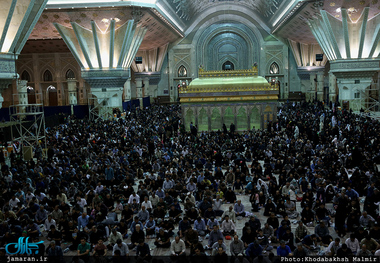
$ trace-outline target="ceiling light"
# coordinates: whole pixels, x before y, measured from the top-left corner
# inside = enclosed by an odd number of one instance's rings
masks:
[[[340,7],[336,9],[336,12],[339,13],[341,12],[341,8]]]

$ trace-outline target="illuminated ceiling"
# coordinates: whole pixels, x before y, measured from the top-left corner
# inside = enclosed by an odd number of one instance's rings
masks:
[[[45,39],[43,40],[58,39],[62,38],[52,23],[57,23],[62,25],[71,27],[70,22],[75,22],[87,29],[91,29],[91,20],[95,21],[102,31],[106,31],[109,25],[110,18],[113,18],[117,20],[116,25],[116,29],[122,25],[127,21],[133,18],[132,12],[140,11],[140,8],[123,7],[125,8],[98,8],[54,10],[45,10],[33,30],[28,40]],[[145,50],[164,45],[164,44],[172,42],[178,39],[179,35],[171,29],[160,20],[148,9],[141,9],[141,18],[139,24],[148,28],[148,32],[147,32],[140,49]]]
[[[300,43],[313,44],[317,43],[308,25],[307,21],[319,14],[321,9],[325,10],[336,18],[341,19],[341,8],[346,8],[352,21],[356,21],[365,7],[370,7],[369,18],[371,18],[380,12],[380,0],[243,0],[122,0],[49,0],[47,8],[39,19],[31,34],[23,52],[67,52],[60,35],[53,26],[54,22],[70,27],[70,22],[76,22],[86,28],[90,28],[90,21],[94,20],[105,31],[107,27],[107,19],[116,18],[120,21],[115,26],[120,26],[128,20],[133,18],[132,12],[141,11],[142,15],[140,23],[148,27],[148,31],[142,43],[140,50],[148,50],[172,43],[180,39],[184,33],[189,34],[198,29],[192,26],[195,20],[205,14],[225,12],[227,15],[234,12],[234,5],[242,9],[246,8],[246,13],[257,14],[257,19],[262,21],[261,25],[265,26],[277,37],[293,40]],[[54,47],[48,47],[50,42],[54,42]],[[204,18],[210,17],[214,19],[213,15],[208,15]]]
[[[278,9],[279,5],[285,0],[193,0],[189,1],[185,0],[166,0],[169,4],[176,12],[181,19],[185,21],[191,20],[208,8],[216,8],[221,6],[221,5],[233,2],[237,4],[245,7],[254,11],[259,15],[268,19],[272,17]]]

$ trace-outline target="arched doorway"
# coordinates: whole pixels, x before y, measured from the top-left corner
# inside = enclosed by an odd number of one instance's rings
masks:
[[[222,70],[234,70],[234,64],[232,62],[228,61],[226,61],[222,66]]]
[[[33,87],[28,86],[27,88],[28,100],[28,104],[35,104],[36,102],[36,96],[35,91]]]
[[[58,106],[58,100],[57,89],[53,86],[49,86],[47,89],[49,101],[49,106]]]

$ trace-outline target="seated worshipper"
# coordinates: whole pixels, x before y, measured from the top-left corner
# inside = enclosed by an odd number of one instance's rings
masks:
[[[360,243],[368,234],[368,231],[364,230],[364,227],[360,226],[354,233],[355,234],[355,238],[357,238]]]
[[[358,257],[366,257],[373,256],[373,255],[370,250],[368,250],[366,245],[364,243],[359,250],[356,255]]]
[[[309,234],[307,227],[303,224],[301,220],[299,220],[298,223],[298,225],[295,231],[295,242],[297,243],[302,242],[303,238],[307,235]]]
[[[39,225],[44,224],[44,223],[47,218],[47,210],[44,208],[45,207],[41,205],[39,209],[38,209],[36,214],[35,217],[35,222]]]
[[[373,226],[370,230],[369,234],[371,237],[372,238],[376,240],[376,242],[379,242],[380,240],[380,224],[379,226],[378,222],[375,222]]]
[[[253,243],[256,239],[257,235],[256,236],[256,232],[253,232],[250,227],[247,227],[245,232],[243,233],[242,238],[241,238],[244,243],[244,244],[246,248],[250,245],[249,244]]]
[[[329,246],[327,247],[325,251],[325,255],[330,256],[335,256],[337,252],[337,251],[341,246],[340,242],[340,238],[336,238],[334,241],[330,242]]]
[[[166,232],[167,232],[170,237],[174,235],[173,229],[174,231],[175,227],[170,221],[166,220],[164,222],[163,220],[162,227],[165,231]],[[162,219],[157,219],[160,220]]]
[[[141,229],[141,225],[137,223],[135,231],[132,233],[131,238],[131,243],[129,244],[128,245],[129,248],[132,249],[136,247],[138,245],[140,240],[145,240],[145,233]]]
[[[25,228],[25,229],[27,232],[28,236],[34,238],[39,236],[40,234],[39,228],[38,225],[31,220],[30,220]]]
[[[323,243],[323,244],[328,245],[332,241],[332,237],[330,235],[329,230],[324,221],[320,221],[320,222],[315,228],[315,233],[317,237],[317,239]]]
[[[276,207],[271,198],[268,198],[267,202],[264,207],[265,207],[264,210],[264,214],[262,215],[266,216],[270,216],[270,213],[275,213],[276,209]]]
[[[138,225],[139,223],[140,227],[143,226],[143,223],[140,221],[138,216],[135,216],[134,219],[135,220],[131,223],[130,230],[132,233],[135,231],[137,223]]]
[[[289,246],[291,250],[294,250],[295,249],[294,242],[294,235],[291,230],[291,227],[287,227],[284,234],[280,237],[284,242],[285,240],[285,244]]]
[[[219,240],[213,244],[211,248],[212,250],[212,252],[211,252],[214,257],[217,253],[220,247],[221,249],[222,247],[223,251],[226,251],[227,248],[224,242],[223,243],[223,238],[219,238],[221,239],[217,239]]]
[[[234,210],[233,211],[233,206],[231,206],[233,205],[229,206],[228,210],[225,211],[221,217],[221,219],[226,218],[224,217],[229,216],[230,220],[234,222],[235,224],[236,220],[236,214]]]
[[[209,233],[208,248],[210,249],[214,243],[221,239],[223,240],[223,235],[221,231],[220,231],[218,226],[216,225],[214,225],[213,230]]]
[[[263,234],[263,230],[259,228],[257,236],[257,241],[258,241],[260,246],[262,247],[264,251],[270,251],[274,248],[270,244],[268,237]]]
[[[160,228],[156,236],[156,239],[154,243],[155,244],[157,248],[169,248],[171,244],[170,242],[170,238],[168,233],[162,228]]]
[[[305,248],[303,247],[302,243],[297,243],[297,247],[296,248],[293,252],[293,256],[297,258],[304,258],[308,256],[309,255],[309,251]]]
[[[179,236],[177,236],[176,235],[175,240],[172,241],[170,245],[170,252],[172,260],[174,259],[174,257],[182,256],[186,256],[186,247],[184,241],[179,238]]]
[[[107,246],[104,245],[103,239],[99,239],[97,243],[94,248],[94,256],[98,256],[103,257],[107,255]]]
[[[174,204],[173,203],[170,207],[169,212],[169,218],[170,218],[169,220],[173,222],[171,223],[177,224],[179,223],[181,219],[180,217],[182,213],[182,211],[176,208]]]
[[[50,213],[44,223],[44,229],[45,231],[49,231],[51,228],[51,226],[53,226],[57,227],[56,222],[52,217],[52,216]],[[58,244],[57,244],[58,246],[60,245]]]
[[[79,245],[78,244],[77,252],[77,256],[78,256],[85,262],[87,262],[90,258],[91,245],[88,243],[87,243],[85,238],[82,238]]]
[[[233,189],[235,193],[237,193],[241,194],[243,192],[244,188],[243,184],[240,179],[241,178],[237,178],[233,185]]]
[[[191,229],[191,224],[188,219],[189,218],[185,217],[179,222],[179,229],[178,234],[180,238],[184,237],[184,236],[189,229]]]
[[[57,245],[55,241],[51,241],[50,244],[50,245],[47,249],[47,255],[50,257],[54,257],[60,261],[59,258],[62,257],[63,257],[63,253],[62,248],[58,245]]]
[[[206,226],[206,231],[205,231],[207,234],[206,238],[208,238],[209,231],[210,233],[213,229],[214,225],[217,225],[219,228],[219,221],[217,220],[213,217],[209,218],[211,219],[208,219]]]
[[[317,236],[314,234],[310,235],[306,235],[303,240],[302,242],[303,246],[309,250],[313,250],[317,249],[318,246],[317,241],[318,243]]]
[[[156,223],[154,219],[153,220],[153,216],[149,216],[149,220],[147,221],[146,222],[144,227],[146,231],[147,238],[150,238],[155,235]]]
[[[207,220],[212,217],[216,217],[216,213],[215,212],[212,208],[213,207],[208,207],[208,208],[204,213],[204,218]]]
[[[92,245],[96,245],[100,239],[104,240],[105,236],[105,233],[101,230],[95,225],[91,227],[90,238],[89,240]]]
[[[277,256],[284,257],[293,256],[291,252],[290,246],[286,245],[285,241],[281,240],[280,242],[280,246],[277,247]]]
[[[109,240],[108,238],[109,243],[107,247],[110,249],[112,249],[117,242],[118,239],[123,240],[122,234],[115,229],[117,228],[113,228],[110,235],[109,236]],[[98,241],[93,240],[95,241],[94,243]],[[92,240],[91,242],[93,242]]]
[[[235,224],[230,220],[228,216],[226,216],[224,221],[222,222],[221,226],[221,230],[224,236],[234,236],[236,232]]]
[[[271,213],[269,218],[268,218],[266,222],[271,226],[273,227],[274,233],[276,236],[277,234],[277,233],[279,226],[279,221],[275,213]]]
[[[343,257],[348,257],[353,255],[352,250],[349,248],[348,248],[347,244],[344,243],[337,251],[336,256],[338,257],[345,258]]]
[[[119,224],[117,226],[117,230],[122,234],[123,238],[128,238],[128,230],[129,228],[127,224],[126,224],[124,219],[121,219]]]
[[[213,200],[213,206],[212,211],[213,209],[216,215],[216,216],[220,216],[225,212],[222,210],[222,206],[223,202],[221,198],[220,199],[220,195],[217,194],[216,197],[217,198]]]
[[[228,190],[225,194],[225,199],[227,203],[229,203],[233,204],[236,200],[236,195],[232,190],[231,188],[228,188]]]
[[[186,198],[184,204],[184,206],[185,212],[189,211],[191,208],[195,206],[195,203],[191,202],[189,198]]]
[[[186,216],[187,216],[189,221],[192,223],[194,223],[194,222],[199,216],[199,212],[196,208],[196,207],[193,206],[193,207],[186,212]]]
[[[366,245],[367,250],[369,250],[373,255],[379,248],[380,250],[380,246],[378,242],[369,235],[366,236],[366,237],[362,239],[360,243],[362,245],[360,246]]]
[[[146,209],[145,206],[142,206],[140,211],[139,211],[138,215],[137,215],[140,221],[144,224],[145,224],[145,222],[149,220],[149,213]]]
[[[245,211],[244,206],[241,202],[241,200],[238,200],[236,204],[235,202],[234,209],[235,213],[237,218],[239,219],[239,216],[240,218],[245,217]]]
[[[156,192],[152,192],[152,194],[149,198],[150,203],[151,201],[152,209],[155,209],[157,205],[158,201],[159,203],[159,197],[154,193]]]
[[[194,230],[196,230],[200,236],[205,236],[206,234],[207,229],[206,226],[205,221],[200,217],[198,217],[196,221],[195,219],[194,226]]]
[[[150,213],[152,213],[153,207],[151,201],[148,200],[148,196],[146,196],[145,195],[144,200],[141,205],[144,206],[145,206],[146,210]]]
[[[113,247],[113,255],[121,253],[120,254],[120,256],[124,257],[129,256],[129,249],[126,243],[123,242],[122,239],[118,239]],[[120,253],[115,253],[118,252]]]
[[[325,204],[323,203],[321,203],[319,207],[316,209],[315,210],[315,214],[317,222],[322,220],[326,222],[329,227],[330,221],[332,219],[328,210],[328,209],[325,208]]]
[[[237,257],[240,253],[244,253],[245,248],[244,243],[243,241],[239,239],[237,235],[235,235],[232,242],[230,244],[230,250],[231,256]]]
[[[309,206],[305,206],[302,211],[301,214],[301,219],[304,224],[308,226],[312,226],[314,221],[314,213],[310,208]]]
[[[133,199],[132,203],[129,204],[130,208],[133,212],[133,214],[137,214],[140,210],[140,204],[136,202],[138,201],[135,199]]]
[[[191,228],[186,232],[185,237],[185,241],[186,247],[191,247],[191,245],[197,242],[198,242],[198,236],[199,236],[198,232],[194,230]]]
[[[153,211],[153,215],[155,219],[161,219],[163,220],[165,218],[166,212],[164,208],[162,207],[164,206],[158,205],[157,206]]]
[[[296,206],[294,202],[289,199],[287,199],[284,205],[285,205],[285,211],[286,213],[289,217],[290,218],[294,219],[298,217],[298,212],[296,210]]]
[[[250,243],[247,248],[245,252],[246,256],[249,258],[254,259],[259,256],[262,255],[263,251],[263,248],[260,246],[258,241],[253,241],[255,242]]]
[[[62,235],[60,231],[56,230],[56,228],[53,224],[50,228],[50,230],[47,236],[47,240],[51,241],[55,241],[55,244],[58,246],[62,245],[61,244],[62,239]]]
[[[249,222],[248,220],[249,225],[252,230],[252,231],[257,232],[260,228],[261,230],[261,223],[259,219],[254,215],[252,217],[251,215]]]
[[[274,230],[272,226],[271,226],[267,223],[265,223],[263,229],[262,227],[263,235],[266,236],[270,241],[274,242],[276,241],[274,233]]]
[[[359,220],[360,226],[365,227],[363,228],[367,229],[371,228],[375,221],[375,219],[365,211],[364,212],[363,210],[362,215]]]

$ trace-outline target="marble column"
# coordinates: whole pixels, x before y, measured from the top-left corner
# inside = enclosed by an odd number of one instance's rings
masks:
[[[136,96],[138,100],[139,98],[140,104],[140,108],[143,108],[143,89],[142,84],[143,86],[142,80],[143,79],[139,78],[137,79],[136,80]]]
[[[76,79],[67,79],[68,86],[68,90],[69,104],[72,105],[76,105],[78,104],[77,99],[77,92]]]
[[[314,73],[310,73],[310,81],[309,88],[306,95],[306,99],[307,101],[311,101],[315,99],[315,90],[316,84],[315,80],[317,77],[318,76]]]
[[[131,83],[131,79],[129,78],[124,84],[124,101],[130,101],[132,97]]]
[[[337,87],[337,83],[335,75],[333,73],[329,73],[329,101],[333,103],[337,102],[336,101],[337,96],[336,91]]]
[[[324,100],[324,74],[323,72],[319,72],[317,75],[317,99],[320,101]]]
[[[147,76],[145,79],[144,77],[144,97],[148,97],[148,96],[152,97],[150,86],[149,79]]]

